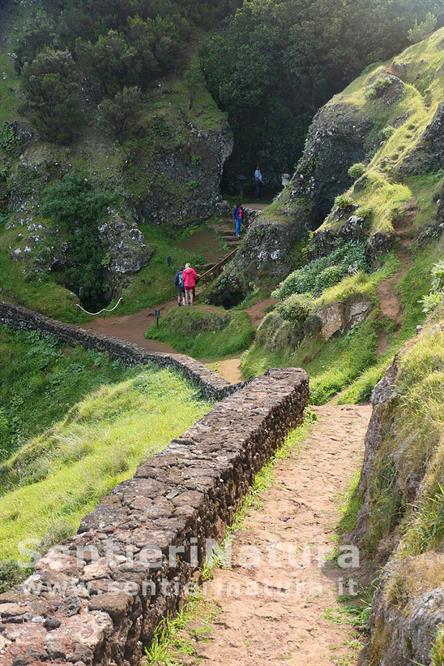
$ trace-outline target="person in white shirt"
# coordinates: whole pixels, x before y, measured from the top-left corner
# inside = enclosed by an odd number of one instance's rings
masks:
[[[254,176],[255,186],[255,190],[256,198],[261,198],[263,179],[262,173],[259,166],[258,166],[255,171]]]

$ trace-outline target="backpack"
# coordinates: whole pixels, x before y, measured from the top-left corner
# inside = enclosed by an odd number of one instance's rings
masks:
[[[177,273],[177,284],[178,288],[183,289],[184,289],[184,282],[183,277],[183,273],[182,271]]]

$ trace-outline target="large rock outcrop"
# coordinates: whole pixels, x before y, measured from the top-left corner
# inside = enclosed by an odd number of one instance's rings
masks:
[[[330,103],[318,112],[310,129],[305,150],[291,182],[270,207],[264,211],[250,228],[239,252],[213,287],[210,299],[213,303],[230,304],[233,294],[237,294],[237,303],[260,282],[270,282],[276,284],[288,275],[300,259],[299,248],[309,231],[318,228],[330,210],[336,197],[353,183],[348,173],[349,167],[365,158],[368,137],[373,127],[372,121],[350,105]]]

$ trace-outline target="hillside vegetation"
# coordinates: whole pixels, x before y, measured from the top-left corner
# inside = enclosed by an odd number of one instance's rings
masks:
[[[348,386],[341,400],[367,400],[375,383],[382,375],[396,352],[424,319],[422,298],[429,293],[433,266],[442,256],[442,243],[438,242],[444,221],[441,197],[444,175],[444,156],[442,152],[442,101],[444,97],[443,54],[444,30],[439,30],[426,40],[410,48],[392,61],[372,67],[321,110],[311,128],[304,156],[291,183],[259,220],[259,228],[249,232],[238,260],[225,271],[231,280],[241,280],[241,271],[251,270],[250,255],[268,252],[268,239],[280,225],[298,238],[307,237],[306,248],[299,255],[299,268],[288,276],[274,293],[280,302],[260,327],[255,343],[243,359],[244,374],[249,377],[275,365],[304,366],[312,376],[313,400],[321,404]],[[331,169],[338,175],[335,185],[349,183],[349,189],[331,190]],[[330,211],[325,218],[319,213],[330,201]],[[260,284],[261,272],[258,267],[253,284]],[[306,233],[310,227],[317,229],[313,234]]]
[[[133,277],[156,260],[157,244],[149,243],[157,225],[163,228],[164,243],[171,248],[166,256],[175,256],[181,232],[216,214],[223,166],[232,149],[232,136],[225,118],[210,95],[198,63],[197,50],[201,36],[233,8],[232,2],[204,3],[197,8],[186,2],[130,3],[60,3],[44,2],[33,5],[21,0],[10,0],[1,11],[0,83],[0,295],[60,318],[80,321],[74,307],[79,298],[87,307],[97,309],[124,293],[131,308]],[[155,290],[150,300],[158,302]]]
[[[140,462],[163,449],[173,438],[183,433],[210,409],[210,405],[200,399],[195,389],[174,373],[146,366],[129,369],[101,354],[63,347],[50,338],[40,337],[36,334],[19,334],[3,329],[1,333],[1,385],[3,393],[8,390],[8,399],[2,395],[0,418],[2,453],[0,468],[0,589],[6,588],[23,575],[32,563],[31,551],[39,553],[75,533],[82,518],[96,506],[99,500],[123,480],[131,477]],[[18,558],[25,569],[17,568]]]
[[[234,192],[238,192],[238,175],[252,176],[256,163],[260,163],[268,185],[276,190],[281,188],[281,174],[293,172],[295,163],[302,153],[307,130],[316,111],[371,63],[380,62],[402,51],[410,41],[417,41],[431,32],[443,17],[444,6],[441,0],[389,2],[382,0],[284,0],[275,3],[264,0],[247,0],[228,21],[222,33],[211,37],[202,52],[202,62],[210,90],[223,110],[227,111],[235,138],[235,148],[225,170],[225,184]]]
[[[444,542],[444,451],[443,447],[444,409],[443,405],[444,357],[443,306],[439,307],[416,340],[411,341],[400,353],[385,379],[377,389],[374,402],[375,408],[366,443],[366,457],[359,492],[360,509],[353,537],[360,548],[368,579],[378,574],[379,584],[373,606],[368,663],[375,666],[383,661],[395,664],[418,663],[439,666],[444,662],[444,627],[442,586],[444,570],[443,546]],[[386,563],[381,575],[376,568]]]

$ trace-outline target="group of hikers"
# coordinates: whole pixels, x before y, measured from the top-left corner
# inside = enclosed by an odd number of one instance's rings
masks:
[[[184,267],[178,270],[175,277],[175,285],[176,289],[178,306],[193,306],[196,296],[196,287],[199,277],[197,271],[188,263]],[[233,213],[233,219],[235,226],[236,239],[241,237],[242,226],[246,221],[247,213],[240,202],[235,207]],[[255,190],[256,198],[260,198],[262,193],[263,179],[262,173],[259,166],[258,166],[254,174]]]
[[[198,279],[197,271],[188,263],[187,263],[184,268],[179,269],[176,274],[175,282],[178,304],[179,307],[184,306],[193,306],[195,299],[195,292]]]

